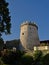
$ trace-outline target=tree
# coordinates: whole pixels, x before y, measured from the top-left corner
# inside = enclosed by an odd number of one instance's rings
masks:
[[[3,60],[4,64],[13,65],[22,65],[21,60],[21,58],[24,54],[25,53],[20,51],[12,52],[14,51],[10,51],[6,50],[8,51],[5,55],[5,52],[3,56],[2,57],[2,62]],[[7,61],[7,59],[8,59],[8,60]]]
[[[33,61],[33,57],[28,55],[24,55],[23,57],[22,55],[22,65],[33,65],[34,59]]]
[[[9,5],[6,1],[7,0],[0,0],[0,39],[1,37],[3,32],[6,34],[10,34],[11,23],[10,22],[11,18],[9,14],[8,4]]]
[[[46,54],[43,58],[42,60],[43,64],[44,65],[49,65],[49,54]]]
[[[36,52],[35,50],[34,57],[34,64],[32,65],[42,65],[42,60],[41,62],[42,58],[42,54],[43,56],[42,51],[37,50]]]
[[[4,41],[1,37],[0,39],[0,50],[2,50],[4,46]]]

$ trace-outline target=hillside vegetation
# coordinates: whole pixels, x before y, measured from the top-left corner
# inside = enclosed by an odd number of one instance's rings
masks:
[[[11,51],[7,49],[3,49],[5,50],[0,51],[0,65],[49,65],[49,54],[43,55],[44,54],[40,51],[35,51],[33,55],[29,55],[29,53],[25,53],[20,51]]]

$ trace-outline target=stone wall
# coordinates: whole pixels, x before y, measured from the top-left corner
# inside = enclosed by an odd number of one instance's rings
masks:
[[[39,50],[44,51],[45,50],[49,50],[49,46],[37,46],[39,47],[34,46],[34,50]]]

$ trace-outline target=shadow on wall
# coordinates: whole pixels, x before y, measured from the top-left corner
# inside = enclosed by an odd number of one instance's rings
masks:
[[[22,51],[26,52],[27,51],[22,45],[20,40],[19,46],[19,50]]]
[[[20,40],[19,39],[17,40],[6,41],[6,47],[9,49],[13,49],[14,46],[17,50],[19,50],[19,46]]]

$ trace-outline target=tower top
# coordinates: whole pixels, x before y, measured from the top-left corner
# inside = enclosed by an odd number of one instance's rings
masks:
[[[36,23],[31,21],[26,21],[22,23],[21,26],[21,27],[25,25],[29,25],[34,26],[38,29],[38,27]]]

